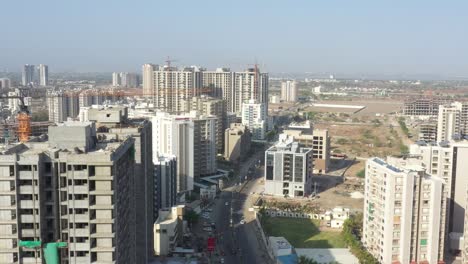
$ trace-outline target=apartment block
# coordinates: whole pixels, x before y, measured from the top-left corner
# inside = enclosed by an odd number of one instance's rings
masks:
[[[209,88],[212,92],[212,96],[218,98],[222,98],[226,103],[226,110],[230,112],[234,112],[236,108],[235,101],[236,96],[234,83],[235,79],[235,73],[228,68],[218,68],[214,71],[203,71],[203,87]]]
[[[154,75],[154,71],[158,69],[159,67],[158,65],[152,64],[144,64],[142,67],[142,78],[143,96],[148,98],[152,98],[153,96]]]
[[[37,73],[38,71],[39,85],[41,86],[45,86],[49,85],[49,75],[48,66],[43,64],[41,64],[38,66]]]
[[[145,65],[143,69],[144,71],[144,92],[150,89],[147,83],[148,81],[152,81],[150,93],[151,92],[155,108],[166,112],[175,113],[182,113],[182,101],[191,99],[192,97],[200,95],[203,83],[202,78],[202,73],[200,69],[196,67],[186,67],[182,69],[178,69],[177,67],[165,66],[154,69],[153,67],[153,75],[150,77],[146,76],[152,68],[151,66]]]
[[[154,158],[155,171],[155,188],[157,191],[154,197],[154,204],[159,206],[155,207],[154,222],[157,218],[157,213],[159,209],[164,208],[170,208],[176,205],[177,191],[177,160],[176,156],[172,155],[166,156],[160,156]]]
[[[291,137],[303,147],[312,149],[313,153],[313,172],[319,174],[326,173],[328,170],[330,162],[330,138],[328,132],[328,130],[314,129],[309,120],[304,123],[300,124],[291,124],[283,133]]]
[[[444,183],[440,177],[429,176],[421,166],[409,166],[405,168],[396,167],[378,158],[367,159],[366,166],[365,193],[364,206],[363,232],[362,241],[367,250],[381,263],[385,264],[422,263],[436,264],[443,260],[440,254],[440,239],[442,190]]]
[[[297,83],[298,82],[289,80],[287,81],[283,81],[281,84],[281,100],[288,102],[296,102],[298,98],[298,90]]]
[[[450,141],[455,138],[461,136],[461,122],[460,118],[461,112],[461,104],[454,103],[450,105],[440,105],[438,113],[437,139],[437,142],[446,141]]]
[[[124,72],[113,72],[112,75],[112,86],[117,87],[133,88],[138,87],[138,75],[134,73]]]
[[[34,75],[35,69],[34,65],[31,65],[27,64],[23,66],[22,77],[22,85],[25,86],[31,85],[34,81]]]
[[[216,139],[217,153],[223,153],[224,145],[224,136],[226,117],[226,109],[224,100],[211,97],[204,95],[193,97],[188,100],[184,100],[182,104],[182,112],[196,111],[202,115],[211,116],[217,117],[216,124]]]
[[[155,156],[168,155],[173,155],[177,157],[177,192],[181,192],[193,190],[194,181],[199,179],[200,177],[214,174],[217,170],[216,163],[216,117],[199,115],[196,111],[181,115],[173,115],[166,113],[158,113],[152,118],[153,130],[153,152]]]
[[[42,263],[42,252],[18,247],[19,240],[26,241],[40,240],[44,243],[60,240],[68,243],[67,249],[60,249],[61,263],[135,263],[135,237],[131,235],[135,229],[134,208],[131,203],[133,194],[132,179],[134,171],[134,140],[130,138],[109,141],[97,138],[95,126],[91,123],[70,122],[49,128],[48,142],[41,137],[34,141],[5,147],[0,156],[0,186],[3,186],[0,192],[1,213],[0,230],[0,263]]]
[[[127,107],[117,106],[109,106],[107,107],[89,109],[87,115],[87,121],[91,121],[95,123],[97,130],[97,137],[103,139],[117,141],[124,138],[132,138],[134,141],[134,171],[132,175],[132,182],[135,194],[132,198],[132,203],[135,209],[135,217],[136,221],[135,230],[131,233],[138,238],[135,253],[135,258],[138,263],[147,263],[152,255],[153,244],[152,229],[155,220],[153,216],[155,212],[157,213],[161,205],[157,204],[153,204],[154,200],[154,196],[158,194],[154,188],[155,182],[152,149],[152,127],[151,122],[145,119],[129,119],[128,114]]]
[[[246,157],[250,149],[251,143],[251,133],[247,127],[239,123],[233,123],[225,132],[225,150],[224,155],[225,159],[234,162],[239,162],[241,159],[241,157]]]
[[[242,124],[248,127],[252,134],[252,138],[255,140],[264,140],[266,135],[267,129],[267,123],[268,115],[266,106],[264,103],[260,103],[254,100],[250,100],[242,105]]]
[[[67,121],[68,117],[75,118],[79,113],[79,97],[77,91],[47,91],[47,103],[49,115],[49,121],[57,123],[61,123],[62,122]]]
[[[154,249],[155,255],[160,256],[166,256],[170,254],[181,241],[183,233],[183,217],[185,209],[183,205],[173,207],[159,210],[159,216],[154,225]]]
[[[311,188],[313,165],[312,150],[309,148],[303,148],[299,147],[299,143],[293,141],[293,138],[281,134],[279,140],[274,146],[269,148],[265,153],[265,194],[288,197],[305,197],[311,193]]]

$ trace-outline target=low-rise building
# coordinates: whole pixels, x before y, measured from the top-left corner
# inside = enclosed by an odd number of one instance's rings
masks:
[[[240,158],[246,155],[250,149],[251,143],[251,135],[249,129],[245,126],[239,123],[233,123],[225,132],[225,151],[224,155],[225,159],[234,162],[240,161]]]
[[[183,225],[184,205],[180,205],[171,208],[163,209],[159,210],[158,218],[154,224],[154,251],[155,255],[160,256],[166,256],[172,252],[180,241],[182,237],[183,233]]]
[[[313,157],[314,173],[327,173],[330,161],[330,139],[329,135],[328,130],[314,129],[310,121],[306,121],[305,123],[301,124],[293,124],[288,127],[288,129],[283,131],[283,133],[289,136],[293,137],[294,141],[298,142],[300,146],[312,149]]]
[[[265,194],[277,196],[298,197],[305,197],[311,193],[311,187],[313,166],[312,157],[312,149],[299,147],[299,143],[293,141],[293,138],[286,135],[280,135],[279,141],[265,152]]]

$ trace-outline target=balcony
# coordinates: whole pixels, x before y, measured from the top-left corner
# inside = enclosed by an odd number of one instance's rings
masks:
[[[34,216],[32,215],[21,215],[21,222],[24,223],[30,223],[39,222],[39,217],[40,219],[39,215],[36,215],[36,221],[34,221]]]
[[[87,200],[68,200],[70,201],[65,201],[61,202],[61,205],[66,205],[70,208],[88,208],[89,206],[89,201]]]
[[[19,171],[19,179],[32,179],[32,171]],[[36,177],[37,179],[37,174]]]
[[[69,230],[69,236],[87,237],[89,236],[90,232],[89,228],[72,228],[70,229]]]
[[[25,194],[29,194],[36,193],[36,195],[39,191],[39,190],[38,186],[27,185],[25,186],[20,186],[19,189],[20,193]]]
[[[28,229],[22,229],[21,231],[21,235],[24,237],[39,237],[40,235],[40,230]]]
[[[30,209],[34,208],[39,209],[39,203],[37,202],[35,203],[31,200],[23,200],[21,201],[20,202],[20,207],[26,209]]]
[[[89,251],[90,249],[90,243],[69,243],[68,247],[69,251],[75,250],[80,251]]]

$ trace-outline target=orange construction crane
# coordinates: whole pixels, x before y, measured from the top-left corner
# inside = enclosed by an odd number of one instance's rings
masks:
[[[24,142],[28,141],[32,131],[31,126],[31,117],[29,112],[28,107],[25,103],[25,98],[29,96],[26,93],[27,89],[19,89],[19,95],[1,95],[0,99],[17,99],[20,101],[19,108],[20,108],[16,117],[18,123],[17,132],[18,138],[20,142]],[[66,91],[59,96],[71,97],[88,96],[110,96],[115,97],[120,99],[127,97],[146,96],[150,96],[154,94],[143,94],[143,91],[140,89],[130,89],[126,90],[93,90],[71,91]],[[204,87],[196,90],[195,89],[196,95],[212,95],[213,89],[208,87]],[[173,89],[169,89],[172,91],[164,91],[164,93],[182,93],[186,92],[185,90]],[[54,97],[54,95],[45,95],[46,98]],[[189,94],[193,96],[193,91],[190,89]],[[31,99],[34,97],[29,97]]]
[[[21,142],[25,142],[29,140],[29,136],[31,135],[31,120],[30,113],[26,104],[25,103],[26,93],[26,89],[16,89],[20,92],[19,93],[18,95],[10,95],[0,97],[3,98],[9,99],[10,98],[19,99],[20,103],[19,106],[19,110],[17,115],[18,125],[17,132],[19,141]]]

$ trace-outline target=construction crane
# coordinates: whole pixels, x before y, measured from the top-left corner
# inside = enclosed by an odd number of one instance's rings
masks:
[[[25,88],[17,89],[17,95],[0,95],[0,99],[19,99],[19,109],[16,118],[18,124],[16,131],[20,142],[27,142],[32,133],[31,118],[30,112],[28,108],[30,101],[34,98],[41,98],[39,97],[30,97],[28,93],[29,89]],[[153,94],[145,94],[139,89],[129,89],[127,90],[94,90],[66,91],[58,96],[69,97],[92,96],[96,96],[113,97],[117,100],[127,97],[148,96],[153,96]],[[212,95],[213,89],[209,87],[204,87],[193,90],[177,89],[161,89],[161,96],[172,94],[181,94],[185,93],[189,96],[208,95]],[[56,97],[53,95],[45,95],[45,98]],[[3,124],[6,128],[7,124]],[[6,132],[8,129],[4,129]]]
[[[18,99],[20,103],[19,106],[19,110],[16,117],[18,124],[17,132],[19,141],[24,142],[28,141],[31,134],[31,118],[30,113],[28,107],[29,103],[30,102],[26,103],[26,99],[30,99],[26,94],[27,89],[21,88],[23,89],[17,89],[18,93],[17,95],[2,95],[0,98],[5,99]]]

